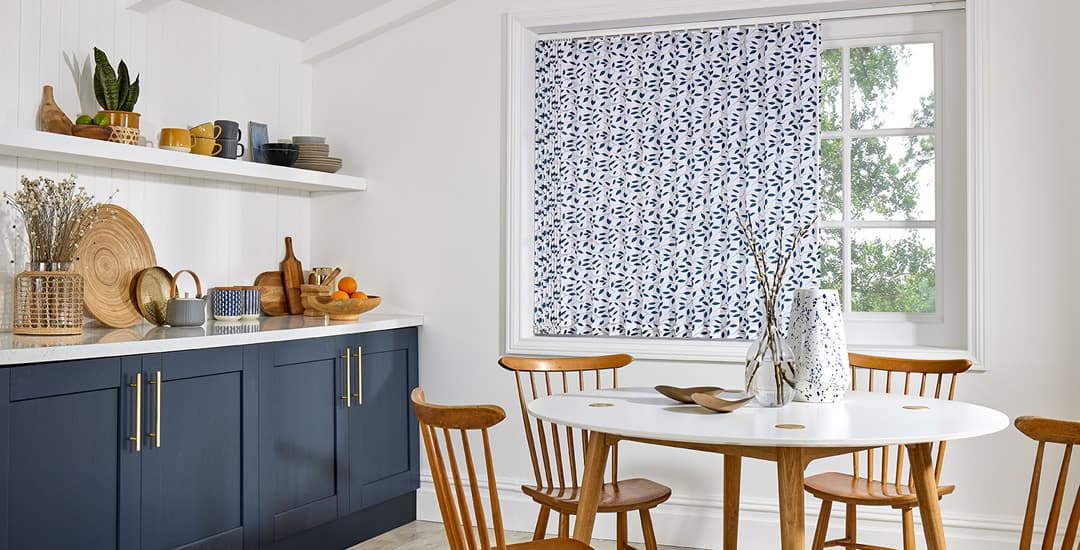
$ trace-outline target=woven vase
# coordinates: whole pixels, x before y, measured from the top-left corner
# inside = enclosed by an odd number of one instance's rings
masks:
[[[16,275],[14,282],[14,299],[13,332],[17,335],[77,335],[82,333],[83,311],[82,303],[83,295],[83,283],[81,275],[71,270],[71,263],[57,264],[34,263],[25,271]]]

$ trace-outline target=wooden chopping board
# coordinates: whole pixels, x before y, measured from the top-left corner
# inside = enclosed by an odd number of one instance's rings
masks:
[[[261,306],[263,313],[269,316],[276,316],[289,315],[289,309],[287,304],[282,275],[280,271],[270,271],[261,273],[257,276],[254,282],[255,286],[259,287],[260,293]]]
[[[286,255],[280,265],[287,306],[290,313],[295,315],[304,313],[304,307],[301,300],[301,291],[300,286],[304,283],[302,266],[300,261],[294,255],[292,243],[292,237],[285,237]]]

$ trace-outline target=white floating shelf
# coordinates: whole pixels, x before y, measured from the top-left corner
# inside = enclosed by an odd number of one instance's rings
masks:
[[[6,128],[0,130],[0,155],[46,160],[200,179],[294,189],[312,192],[323,191],[361,191],[367,188],[366,178],[271,165],[239,160],[216,158],[203,155],[189,154],[147,147],[142,147],[31,130]]]

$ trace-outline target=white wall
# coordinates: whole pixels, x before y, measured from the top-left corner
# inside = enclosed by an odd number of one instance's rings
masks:
[[[313,129],[330,137],[336,148],[373,181],[369,192],[338,198],[313,198],[312,233],[321,236],[347,235],[353,263],[343,268],[358,273],[363,287],[383,295],[388,304],[427,315],[421,334],[421,383],[435,402],[499,402],[511,417],[494,431],[497,466],[511,528],[530,530],[535,508],[516,495],[516,483],[532,478],[511,376],[497,367],[503,330],[502,253],[504,183],[502,179],[502,14],[507,10],[553,6],[600,6],[611,1],[458,0],[448,6],[316,65],[314,73]],[[1013,417],[1024,413],[1077,418],[1076,323],[1080,220],[1074,213],[1079,193],[1072,161],[1078,148],[1078,66],[1061,56],[1076,51],[1071,39],[1080,8],[1073,0],[1033,0],[1026,2],[989,2],[989,105],[990,135],[989,284],[986,306],[990,315],[988,372],[964,377],[959,398],[997,407]],[[960,488],[942,503],[952,548],[1015,548],[1034,448],[1012,429],[993,436],[951,444],[944,477]],[[696,453],[627,445],[621,456],[624,475],[646,475],[674,487],[674,498],[660,509],[657,529],[662,542],[715,547],[719,537],[719,518],[721,458]],[[775,471],[767,463],[746,462],[743,477],[743,548],[777,548]],[[735,384],[742,379],[739,365],[638,362],[619,380],[626,385],[681,384]],[[887,520],[868,523],[869,540],[899,545],[899,515],[891,510],[862,516]],[[429,484],[424,487],[420,507],[421,517],[438,520]],[[327,255],[343,246],[340,240],[322,238],[313,243],[315,255]],[[610,522],[598,524],[598,534],[612,536]],[[747,2],[717,1],[712,4],[747,6]]]
[[[181,2],[171,2],[144,15],[127,9],[128,0],[6,0],[0,4],[0,73],[5,75],[0,91],[0,127],[35,128],[43,84],[53,84],[57,103],[73,120],[78,113],[95,113],[98,108],[91,88],[81,94],[66,60],[73,58],[81,71],[96,45],[105,51],[114,65],[123,57],[134,74],[141,73],[141,95],[135,110],[142,113],[142,134],[155,142],[160,127],[184,127],[215,119],[239,120],[246,136],[248,119],[268,123],[272,139],[310,132],[311,92],[311,66],[300,63],[301,44]],[[188,267],[199,273],[205,287],[227,284],[249,284],[260,271],[275,268],[283,255],[283,235],[294,235],[298,256],[310,262],[310,200],[307,194],[289,190],[255,190],[243,185],[0,156],[0,190],[14,190],[20,175],[59,177],[75,172],[90,191],[102,199],[118,189],[114,202],[130,211],[142,222],[155,246],[158,262],[172,271]],[[0,287],[4,294],[0,302],[8,304],[11,276],[22,269],[27,258],[20,254],[14,264],[10,237],[0,251]],[[10,327],[10,305],[0,306],[0,326]],[[9,228],[10,213],[5,206],[0,217]]]

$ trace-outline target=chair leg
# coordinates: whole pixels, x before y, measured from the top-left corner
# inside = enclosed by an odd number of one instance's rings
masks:
[[[832,501],[828,500],[822,500],[821,506],[812,546],[812,550],[823,550],[827,535],[832,506]]]
[[[903,536],[904,550],[916,550],[916,542],[913,518],[913,512],[911,508],[904,508],[902,512]]]
[[[845,530],[845,535],[847,542],[854,546],[857,542],[856,533],[857,532],[856,515],[856,505],[852,504],[847,504],[846,507]]]
[[[559,518],[559,529],[558,534],[559,538],[569,538],[570,536],[569,522],[570,516],[564,513],[560,513]]]
[[[545,539],[545,537],[551,509],[546,506],[541,505],[533,535],[533,541]]]
[[[616,515],[617,522],[616,545],[616,550],[624,550],[627,545],[627,512],[618,512]]]
[[[646,550],[657,550],[656,538],[649,509],[643,507],[640,511],[640,517],[644,541]]]

